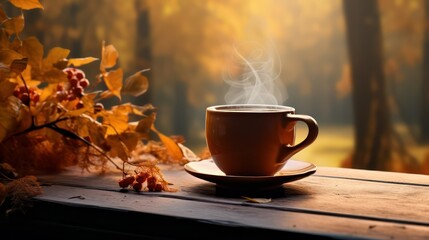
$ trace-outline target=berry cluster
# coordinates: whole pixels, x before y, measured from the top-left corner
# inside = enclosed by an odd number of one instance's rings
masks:
[[[146,181],[146,184],[148,191],[155,192],[160,192],[165,189],[164,188],[162,184],[160,182],[155,176],[151,176],[149,173],[145,172],[141,172],[134,175],[128,175],[121,179],[118,183],[121,188],[127,188],[131,186],[136,192],[139,192],[143,190],[143,185]]]
[[[61,83],[57,85],[57,89],[56,96],[59,101],[67,100],[68,101],[72,101],[76,99],[80,99],[84,96],[84,89],[89,86],[89,82],[87,78],[86,80],[85,74],[81,69],[70,67],[63,70],[67,75],[68,83],[64,84]],[[78,109],[83,107],[83,102],[81,100],[76,104],[76,108]]]
[[[40,95],[35,89],[30,87],[27,92],[27,88],[24,86],[19,86],[14,90],[13,95],[21,100],[25,105],[29,106],[31,101],[32,104],[36,104],[40,99]]]

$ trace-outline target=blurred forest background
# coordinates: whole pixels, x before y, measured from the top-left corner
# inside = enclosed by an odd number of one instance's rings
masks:
[[[100,57],[102,40],[115,46],[120,54],[120,65],[127,75],[148,67],[149,91],[141,97],[123,100],[140,104],[151,103],[158,108],[157,128],[169,135],[183,135],[186,140],[186,145],[197,153],[205,149],[205,107],[224,103],[229,86],[224,80],[224,74],[230,65],[227,58],[234,52],[234,44],[246,42],[269,42],[275,47],[281,70],[279,77],[286,89],[287,99],[279,104],[293,106],[300,113],[313,116],[320,124],[320,136],[311,146],[294,156],[294,158],[315,163],[320,166],[336,166],[408,172],[429,174],[429,0],[365,0],[359,1],[337,0],[231,0],[227,1],[209,0],[90,0],[42,0],[45,9],[25,11],[26,36],[36,35],[47,49],[57,46],[71,49],[71,57]],[[88,76],[95,76],[98,70],[98,62],[83,67]],[[19,13],[6,3],[4,7],[10,15]],[[305,127],[299,126],[298,142],[306,133]]]

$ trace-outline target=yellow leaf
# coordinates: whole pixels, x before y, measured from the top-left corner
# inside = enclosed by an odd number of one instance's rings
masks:
[[[183,158],[184,157],[182,152],[180,148],[176,142],[169,137],[161,133],[152,125],[152,128],[151,128],[158,136],[166,148],[169,154],[173,159],[177,161],[181,161]]]
[[[194,152],[184,145],[180,143],[178,143],[178,145],[180,148],[183,154],[185,159],[189,161],[200,161],[201,159],[201,158],[197,156]]]
[[[145,93],[147,90],[149,85],[147,77],[146,77],[141,74],[145,71],[139,71],[126,79],[125,82],[124,86],[122,89],[121,93],[124,94],[128,94],[134,96],[138,96]]]
[[[124,161],[127,162],[130,156],[130,152],[135,149],[139,140],[138,135],[134,133],[123,133],[119,135],[112,135],[108,136],[107,140],[107,144],[111,146],[109,153],[110,157],[118,157]]]
[[[106,111],[102,114],[103,120],[103,124],[107,126],[107,130],[106,134],[108,135],[112,135],[119,134],[123,132],[128,129],[128,119],[129,121],[128,113],[117,109],[118,108],[114,108],[110,111]]]
[[[29,58],[29,64],[33,67],[35,67],[40,68],[43,57],[44,48],[43,46],[37,38],[33,37],[29,37],[25,39],[24,38],[21,49],[21,53],[25,56]]]
[[[9,35],[15,34],[19,34],[23,30],[24,26],[24,19],[23,15],[19,15],[19,16],[14,17],[4,21],[3,25],[6,31]]]
[[[107,72],[106,71],[106,69],[111,68],[116,65],[117,60],[119,56],[119,54],[115,47],[112,45],[105,46],[105,42],[103,40],[102,47],[102,59],[100,65],[100,71],[103,73]]]
[[[7,49],[1,49],[0,52],[0,62],[8,66],[15,60],[24,58],[23,56],[15,51]]]
[[[4,63],[0,62],[0,84],[2,84],[2,82],[8,79],[11,73],[9,66],[5,65]]]
[[[249,202],[256,203],[267,203],[271,202],[271,198],[251,198],[249,197],[243,196],[241,197],[245,199]]]
[[[111,91],[107,90],[106,90],[100,93],[100,99],[104,99],[109,98],[114,96],[114,95]]]
[[[46,69],[52,68],[53,65],[59,62],[64,60],[69,55],[70,51],[70,50],[58,47],[55,47],[50,50],[46,58],[44,59],[43,60],[43,68],[48,68]]]
[[[88,64],[94,61],[98,60],[98,58],[91,57],[88,57],[84,58],[72,58],[68,60],[68,66],[72,66],[77,67],[87,64]]]
[[[9,96],[11,96],[14,90],[17,85],[17,83],[16,82],[12,82],[8,80],[1,82],[0,93],[0,102],[2,102],[6,101]]]
[[[16,130],[19,125],[18,122],[19,124],[20,111],[22,106],[22,102],[17,98],[13,96],[9,96],[6,100],[0,103],[0,142],[2,142],[8,135]]]
[[[38,1],[40,0],[9,0],[9,2],[13,4],[15,6],[22,9],[27,10],[38,8],[39,8],[43,9],[43,5]]]
[[[123,71],[120,67],[119,69],[108,72],[104,75],[104,78],[103,78],[108,89],[111,93],[121,99],[121,94],[120,96],[122,85],[123,75]]]
[[[35,78],[38,80],[42,82],[55,83],[64,82],[68,80],[67,77],[67,75],[61,70],[54,68],[51,69],[47,71],[42,74],[41,78]]]
[[[135,129],[134,129],[137,133],[141,134],[143,138],[148,139],[149,139],[150,135],[150,131],[156,118],[156,114],[154,113],[153,113],[139,121]]]

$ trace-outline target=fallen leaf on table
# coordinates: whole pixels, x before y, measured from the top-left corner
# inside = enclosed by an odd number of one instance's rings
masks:
[[[271,202],[271,198],[252,198],[244,196],[240,196],[245,199],[249,202],[256,203],[267,203]]]

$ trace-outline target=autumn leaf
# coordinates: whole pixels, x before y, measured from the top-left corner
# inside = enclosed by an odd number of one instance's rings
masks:
[[[3,22],[8,19],[8,17],[1,6],[0,7],[0,23],[4,23]]]
[[[3,22],[3,25],[6,31],[9,35],[15,34],[19,34],[23,30],[24,26],[24,17],[23,15],[19,15],[19,16],[14,17],[7,20]]]
[[[126,94],[134,96],[138,96],[145,93],[149,87],[148,78],[141,74],[147,70],[143,70],[136,73],[129,77],[125,80],[125,83],[121,91],[122,94]]]
[[[151,129],[157,134],[161,141],[165,146],[171,157],[176,161],[182,161],[183,157],[184,157],[182,152],[180,148],[177,144],[177,143],[167,136],[161,133],[152,125],[152,127]]]
[[[8,46],[9,44],[9,37],[5,29],[4,28],[0,28],[0,46]]]
[[[36,79],[43,82],[54,83],[64,82],[67,81],[67,75],[61,70],[55,68],[51,68],[51,69],[45,72],[43,72],[41,77]]]
[[[105,74],[103,78],[106,85],[109,91],[114,95],[120,99],[121,99],[121,92],[123,76],[123,71],[120,67],[119,69],[111,71]]]
[[[24,58],[24,56],[20,54],[15,51],[8,49],[1,49],[0,52],[0,62],[8,66],[15,60]]]
[[[0,102],[0,142],[1,142],[11,133],[15,131],[19,124],[20,116],[20,112],[22,104],[22,102],[17,98],[13,96],[9,96],[6,100],[7,101]]]
[[[40,68],[43,57],[44,48],[43,46],[37,38],[33,37],[29,37],[25,39],[24,39],[22,43],[21,51],[22,55],[26,56],[29,60],[29,64],[34,67]]]
[[[60,61],[64,60],[69,55],[70,51],[70,50],[59,47],[53,47],[48,53],[47,57],[44,59],[43,60],[43,68],[49,69],[53,67],[52,66]]]
[[[68,66],[72,66],[77,67],[87,64],[88,64],[97,60],[99,59],[97,58],[91,57],[88,57],[84,58],[72,58],[68,60]]]
[[[139,121],[134,131],[140,133],[144,139],[149,139],[151,127],[152,127],[154,122],[155,122],[156,116],[156,115],[157,114],[153,113],[146,117],[145,117]]]
[[[116,65],[119,54],[115,47],[112,45],[105,46],[105,42],[103,40],[102,47],[102,59],[100,65],[100,70],[103,74],[104,73],[106,72],[106,69],[114,67]]]
[[[107,144],[112,147],[111,148],[110,152],[109,150],[109,155],[112,157],[118,157],[124,161],[127,162],[130,157],[130,152],[136,147],[139,140],[140,140],[137,134],[130,132],[126,132],[128,133],[123,133],[119,135],[112,135],[108,136],[107,140]]]
[[[24,58],[20,59],[16,59],[11,63],[10,70],[15,73],[17,74],[21,74],[26,68],[28,60],[28,58]]]
[[[268,203],[272,201],[271,198],[252,198],[244,196],[240,196],[245,199],[249,202],[254,203]]]
[[[40,0],[9,0],[9,2],[13,4],[16,7],[26,10],[35,9],[35,8],[39,8],[43,9],[43,5],[38,1]]]
[[[0,102],[2,102],[6,101],[9,96],[11,96],[17,84],[17,83],[7,80],[2,82],[1,81],[0,94]]]
[[[122,110],[115,107],[110,111],[105,111],[101,116],[103,117],[103,121],[102,123],[108,127],[107,130],[106,134],[108,135],[112,135],[119,134],[123,132],[128,129],[128,122],[129,118],[128,116],[128,112]]]
[[[10,68],[11,67],[7,66],[1,62],[0,63],[0,85],[3,81],[7,80],[10,75],[11,71],[10,72]],[[6,95],[5,97],[7,97]]]

